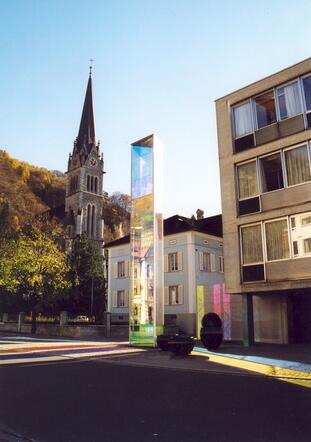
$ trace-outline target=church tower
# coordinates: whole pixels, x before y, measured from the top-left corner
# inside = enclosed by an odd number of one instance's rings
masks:
[[[103,181],[104,167],[103,156],[100,152],[100,143],[96,141],[92,89],[92,66],[90,70],[78,135],[74,143],[73,152],[69,156],[67,174],[67,182],[65,207],[69,237],[73,239],[86,231],[89,238],[97,242],[99,249],[102,251],[104,222],[102,214],[103,208]]]

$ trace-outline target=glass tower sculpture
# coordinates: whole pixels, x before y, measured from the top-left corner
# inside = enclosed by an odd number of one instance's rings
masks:
[[[131,246],[130,277],[131,281],[129,306],[130,316],[129,340],[131,345],[156,346],[156,336],[163,334],[164,314],[164,293],[163,258],[163,226],[162,203],[163,188],[162,181],[162,152],[161,145],[155,135],[151,135],[136,142],[131,145]]]

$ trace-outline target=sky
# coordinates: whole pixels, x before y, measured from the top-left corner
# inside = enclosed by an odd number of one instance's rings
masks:
[[[208,216],[220,213],[221,209],[215,105],[216,99],[311,56],[311,0],[225,0],[221,1],[201,0],[9,0],[0,0],[0,54],[1,58],[0,81],[0,147],[18,159],[53,170],[66,171],[68,156],[78,131],[88,76],[89,59],[93,58],[93,89],[96,125],[96,137],[100,140],[105,162],[104,191],[130,193],[130,143],[156,132],[164,146],[164,216],[176,215],[191,216],[199,207]]]

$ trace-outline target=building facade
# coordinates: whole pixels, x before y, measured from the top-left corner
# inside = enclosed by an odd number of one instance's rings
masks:
[[[87,87],[78,135],[74,143],[73,151],[69,156],[67,172],[67,181],[65,205],[66,217],[66,223],[69,235],[72,239],[83,232],[87,233],[88,237],[96,242],[102,251],[104,222],[102,214],[103,208],[103,182],[104,166],[103,157],[100,151],[100,144],[96,141],[92,91],[92,84],[91,67]]]
[[[237,304],[233,306],[230,297],[224,290],[224,267],[222,237],[221,216],[217,216],[194,221],[177,215],[164,220],[164,309],[166,326],[176,326],[180,331],[190,334],[195,335],[197,331],[196,325],[197,313],[197,286],[204,287],[205,311],[216,311],[224,321],[225,335],[226,339],[242,339],[242,326],[240,313],[241,309],[239,297],[232,300]],[[106,245],[108,252],[108,310],[111,314],[112,323],[128,323],[128,305],[130,285],[130,237],[127,236]]]
[[[222,204],[224,253],[226,265],[225,282],[227,292],[233,295],[242,295],[244,334],[245,343],[252,343],[254,339],[269,342],[311,342],[311,130],[311,58],[232,93],[216,101]]]

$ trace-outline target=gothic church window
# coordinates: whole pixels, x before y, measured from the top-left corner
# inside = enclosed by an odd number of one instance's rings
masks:
[[[92,206],[91,223],[91,237],[94,237],[95,229],[95,207],[93,204]]]
[[[90,225],[91,211],[91,207],[89,204],[87,207],[87,235],[90,236]]]

